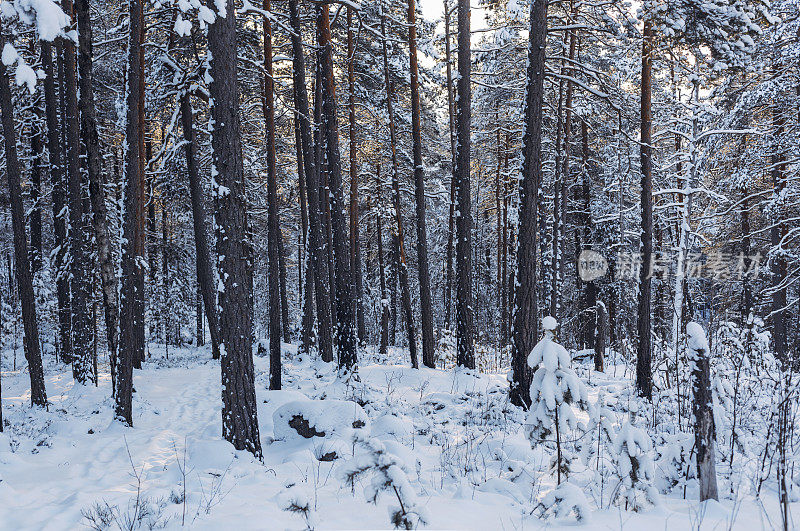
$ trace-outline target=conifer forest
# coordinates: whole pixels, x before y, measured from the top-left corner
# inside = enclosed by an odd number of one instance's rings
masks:
[[[787,530],[800,528],[800,2],[796,0],[0,0],[0,530],[279,529],[598,529]]]

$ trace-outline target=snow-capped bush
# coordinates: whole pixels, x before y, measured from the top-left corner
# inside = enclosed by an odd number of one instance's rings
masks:
[[[554,517],[558,519],[563,519],[568,517],[573,513],[578,522],[585,523],[589,518],[591,513],[588,502],[582,490],[578,487],[568,482],[563,482],[553,490],[547,493],[542,499],[537,506],[537,510],[542,518]]]
[[[685,487],[688,480],[696,478],[696,468],[695,461],[692,457],[692,450],[694,443],[694,438],[692,434],[683,432],[673,434],[665,433],[660,435],[660,441],[657,441],[656,453],[657,453],[656,461],[659,474],[656,483],[659,490],[665,494],[677,488]]]
[[[376,503],[380,494],[384,493],[397,501],[399,506],[390,505],[390,519],[395,528],[414,529],[426,523],[427,516],[423,507],[417,505],[416,493],[410,483],[404,470],[407,466],[399,457],[389,452],[384,444],[376,438],[365,439],[355,435],[354,440],[357,450],[355,457],[343,463],[338,470],[339,479],[354,490],[356,482],[369,475],[371,479],[364,489],[365,498],[371,503]]]
[[[557,422],[559,429],[575,428],[577,424],[572,405],[577,405],[582,411],[588,407],[588,394],[585,386],[570,365],[571,359],[566,349],[554,341],[554,332],[558,323],[551,317],[545,317],[542,322],[544,329],[544,336],[534,348],[526,361],[530,367],[535,370],[530,389],[531,404],[528,420],[529,437],[533,442],[543,441],[555,432]]]
[[[315,511],[312,506],[312,496],[304,489],[296,485],[292,485],[278,495],[278,503],[281,510],[293,513],[303,518],[306,525],[306,530],[313,530],[317,523]]]
[[[535,370],[530,389],[531,404],[526,425],[527,436],[534,445],[552,440],[550,436],[555,435],[556,453],[554,464],[560,479],[562,473],[568,476],[571,460],[560,440],[570,430],[575,430],[578,426],[573,406],[585,411],[588,406],[588,394],[585,385],[570,366],[571,359],[566,349],[554,341],[554,332],[557,326],[556,320],[548,316],[543,319],[544,336],[534,348],[527,360],[528,365]]]
[[[652,484],[654,477],[654,465],[652,457],[653,450],[651,438],[645,431],[635,426],[628,420],[622,424],[612,447],[614,451],[618,477],[620,482],[618,489],[613,497],[614,501],[623,502],[626,508],[638,511],[658,503],[657,493]]]

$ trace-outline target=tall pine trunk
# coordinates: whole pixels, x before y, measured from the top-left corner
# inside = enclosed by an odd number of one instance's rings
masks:
[[[349,154],[350,194],[349,214],[350,218],[350,259],[353,295],[355,299],[357,332],[359,343],[363,345],[366,341],[366,331],[363,298],[363,279],[359,227],[359,185],[357,155],[357,141],[355,102],[355,74],[354,70],[355,54],[355,46],[352,25],[352,8],[348,6],[347,11],[347,41],[348,63],[347,67],[348,81]]]
[[[455,226],[456,179],[452,176],[450,186],[447,251],[444,295],[445,315],[445,327],[449,329],[451,321],[454,246]],[[450,33],[450,12],[449,0],[444,0],[445,44],[446,76],[448,108],[448,116],[451,164],[455,169],[456,142],[455,129],[455,119],[452,74],[452,65]]]
[[[220,282],[218,296],[220,311],[220,336],[222,391],[222,436],[238,450],[246,450],[260,458],[262,454],[258,425],[252,349],[252,330],[253,302],[250,290],[252,283],[252,253],[249,248],[250,235],[248,231],[247,210],[240,130],[236,23],[233,0],[217,3],[217,18],[208,30],[211,82],[209,90],[212,101],[211,116],[214,126],[212,133],[212,163],[215,171],[216,221],[219,231],[217,246]]]
[[[64,66],[65,110],[64,124],[66,131],[67,192],[69,202],[70,282],[71,287],[72,309],[71,319],[73,354],[73,374],[79,383],[93,382],[95,378],[91,356],[91,325],[89,311],[89,296],[91,292],[91,273],[88,269],[90,251],[88,247],[91,237],[88,228],[88,219],[84,211],[84,182],[80,159],[81,145],[75,43],[69,39],[63,39]],[[73,13],[73,0],[65,0],[62,5],[65,13]]]
[[[380,302],[380,335],[379,352],[384,355],[388,353],[389,327],[389,321],[390,315],[389,302],[386,284],[386,277],[383,246],[382,197],[381,163],[376,163],[376,183],[375,187],[376,203],[376,232],[379,272]]]
[[[416,341],[416,333],[414,325],[408,276],[408,271],[403,233],[402,210],[399,182],[399,173],[397,155],[397,139],[393,106],[393,86],[391,82],[389,69],[386,24],[386,16],[381,5],[381,23],[384,75],[390,136],[390,143],[392,163],[392,200],[396,221],[396,232],[393,239],[393,250],[401,292],[401,303],[407,331],[411,364],[415,369],[419,366]]]
[[[470,158],[471,91],[470,8],[469,0],[458,0],[458,71],[456,117],[456,133],[457,137],[455,161],[453,176],[456,182],[457,223],[456,264],[457,297],[456,314],[457,364],[471,369],[475,369],[474,342],[474,316],[472,284],[472,222],[471,203]]]
[[[305,72],[302,37],[302,30],[298,0],[289,0],[290,25],[293,31],[291,36],[293,56],[293,96],[299,122],[306,190],[307,195],[309,226],[309,258],[312,266],[317,314],[318,347],[322,359],[327,362],[333,361],[330,306],[330,288],[328,282],[327,259],[324,245],[319,193],[319,181],[315,163],[316,159],[313,146]]]
[[[408,0],[408,19],[410,66],[413,153],[415,192],[415,200],[417,220],[417,252],[420,295],[420,305],[422,332],[422,350],[423,364],[427,367],[435,367],[435,347],[433,331],[433,317],[428,256],[424,172],[422,157],[422,142],[421,138],[419,81],[416,36],[416,25],[415,0]]]
[[[349,243],[340,162],[336,95],[335,90],[335,76],[333,60],[333,50],[329,14],[329,5],[318,6],[317,19],[318,43],[320,48],[321,68],[323,131],[330,198],[331,227],[335,269],[335,302],[338,357],[340,367],[351,368],[357,361],[356,319],[355,302],[351,280]]]
[[[519,406],[530,405],[530,394],[531,372],[527,365],[527,357],[537,342],[538,332],[538,305],[537,300],[538,208],[539,192],[542,176],[542,132],[545,65],[545,44],[547,28],[547,0],[534,0],[531,6],[528,52],[527,81],[527,98],[525,102],[525,131],[523,141],[522,177],[519,187],[520,200],[516,258],[517,264],[511,275],[517,278],[509,283],[513,288],[512,362],[513,375],[510,392],[511,402]]]
[[[267,175],[268,229],[268,275],[269,309],[270,390],[281,390],[281,315],[279,253],[280,226],[277,193],[277,183],[275,141],[275,116],[273,70],[272,65],[272,28],[270,19],[265,17],[263,22],[264,46],[264,64],[265,70],[263,108],[267,141]],[[270,12],[270,0],[263,0],[263,10]]]
[[[651,278],[650,274],[652,259],[653,232],[652,191],[652,112],[651,108],[652,86],[652,55],[654,35],[651,21],[647,19],[644,24],[642,49],[641,100],[641,139],[640,148],[641,170],[641,243],[642,261],[639,282],[639,292],[637,322],[637,331],[639,338],[637,349],[636,385],[639,396],[652,400],[651,343]]]
[[[93,75],[92,29],[90,11],[90,0],[76,0],[75,4],[78,24],[79,52],[78,58],[80,98],[79,102],[81,134],[86,154],[93,228],[100,274],[109,358],[116,357],[119,331],[118,319],[119,315],[117,273],[112,250],[108,225],[102,164],[92,81]]]
[[[127,100],[125,168],[125,181],[121,291],[120,308],[120,339],[116,379],[116,416],[128,425],[132,425],[132,409],[133,367],[139,355],[139,345],[137,329],[140,325],[138,320],[143,319],[138,302],[144,297],[138,277],[143,276],[142,265],[144,258],[141,253],[142,225],[144,210],[143,181],[143,152],[144,76],[143,56],[140,52],[143,34],[143,9],[142,0],[130,0],[130,33],[129,38]]]
[[[214,291],[215,287],[210,251],[206,229],[206,218],[204,205],[203,192],[197,161],[193,127],[193,113],[189,92],[182,95],[181,104],[181,121],[183,130],[184,144],[191,201],[196,257],[196,270],[199,290],[208,323],[212,347],[212,359],[219,359],[220,355],[219,342],[219,326],[215,295]]]
[[[13,101],[6,64],[0,61],[0,112],[2,118],[6,163],[14,247],[16,283],[21,304],[24,335],[23,346],[31,383],[31,401],[34,406],[47,407],[47,398],[40,349],[38,326],[32,277],[29,260],[21,186],[21,176],[16,147],[16,138]],[[0,24],[0,49],[10,42]]]
[[[32,205],[30,215],[30,247],[29,251],[31,271],[34,276],[41,268],[43,259],[42,248],[42,207],[41,181],[44,168],[44,126],[42,104],[41,98],[37,96],[33,110],[33,118],[31,130],[31,185],[30,192]]]
[[[771,175],[773,190],[773,211],[777,213],[777,217],[770,229],[770,244],[775,254],[774,258],[770,260],[771,286],[772,294],[770,319],[773,347],[777,357],[785,365],[788,361],[787,326],[787,293],[785,281],[787,276],[787,262],[780,249],[782,241],[786,235],[786,225],[783,218],[786,206],[783,198],[786,185],[785,173],[786,169],[786,162],[783,152],[782,144],[785,128],[784,110],[776,103],[771,107],[773,132],[773,152],[771,156]]]
[[[309,254],[308,223],[307,190],[304,166],[303,147],[301,137],[299,116],[295,113],[294,125],[296,158],[300,204],[301,231],[298,247],[298,288],[302,304],[301,350],[306,353],[310,352],[314,334],[313,328],[314,324],[314,292],[313,269]]]
[[[69,285],[65,268],[66,264],[67,234],[64,213],[66,197],[61,139],[59,124],[59,101],[55,86],[55,71],[53,63],[52,46],[51,42],[41,41],[41,57],[44,74],[45,113],[47,125],[47,136],[49,167],[52,189],[53,227],[55,251],[52,264],[56,285],[56,290],[58,325],[58,348],[62,361],[71,360],[70,301]],[[111,361],[113,376],[114,360],[112,356]]]

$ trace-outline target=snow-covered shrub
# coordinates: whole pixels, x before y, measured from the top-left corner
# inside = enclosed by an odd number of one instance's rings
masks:
[[[656,484],[660,492],[667,493],[677,488],[685,487],[688,480],[696,477],[696,470],[695,461],[692,457],[692,450],[694,443],[693,434],[682,432],[672,434],[666,433],[661,434],[656,446],[656,462],[659,473]]]
[[[444,328],[440,330],[439,340],[436,349],[436,358],[439,365],[444,369],[448,369],[454,367],[456,362],[456,339],[454,330]]]
[[[578,487],[570,483],[565,481],[553,490],[547,493],[538,504],[536,508],[542,518],[554,517],[558,519],[568,518],[573,513],[578,522],[586,522],[589,518],[591,513],[588,502],[582,490]]]
[[[561,439],[567,431],[576,429],[578,425],[573,406],[585,411],[588,406],[588,393],[585,385],[570,366],[571,359],[566,349],[554,341],[554,332],[557,327],[556,319],[548,316],[543,319],[544,337],[537,344],[528,357],[527,362],[530,367],[535,370],[530,389],[531,404],[526,425],[527,436],[533,444],[539,444],[550,440],[554,434],[557,449],[556,466],[559,474],[569,472],[569,457],[562,446]]]
[[[588,407],[588,395],[586,387],[570,366],[571,360],[569,354],[565,348],[554,341],[553,333],[558,323],[551,317],[545,317],[542,322],[544,329],[544,337],[533,349],[527,360],[528,365],[535,370],[530,389],[530,395],[532,402],[528,419],[529,438],[535,442],[543,441],[551,436],[557,428],[575,428],[577,423],[572,404],[577,405],[582,411]]]
[[[357,481],[368,476],[370,480],[364,489],[365,498],[371,503],[376,503],[382,492],[398,502],[398,506],[390,505],[390,519],[395,528],[414,529],[426,523],[427,517],[423,507],[417,505],[417,496],[409,481],[405,471],[409,468],[398,456],[388,451],[386,445],[376,438],[365,439],[356,434],[354,440],[357,450],[356,455],[351,459],[341,464],[338,470],[339,478],[353,490]]]
[[[279,507],[283,510],[297,515],[303,518],[306,525],[306,530],[310,531],[314,529],[317,522],[316,515],[311,502],[312,498],[306,490],[296,485],[292,485],[278,495],[278,501]]]
[[[630,420],[626,420],[620,428],[612,447],[614,452],[619,480],[619,485],[612,499],[618,502],[624,502],[626,508],[638,511],[658,503],[657,493],[652,484],[654,480],[654,465],[652,457],[653,450],[651,438],[645,431],[633,425]]]
[[[743,327],[733,322],[722,322],[714,335],[714,346],[715,354],[712,358],[712,390],[714,401],[714,419],[717,437],[717,448],[721,461],[730,463],[738,455],[749,457],[751,448],[763,445],[763,420],[768,413],[765,407],[767,402],[764,398],[773,396],[774,379],[780,371],[777,362],[770,350],[770,336],[760,318],[751,315]]]
[[[613,487],[612,477],[615,473],[614,453],[612,449],[617,433],[617,417],[614,411],[606,404],[606,392],[602,388],[598,393],[597,401],[588,407],[588,421],[586,426],[585,435],[576,440],[576,447],[581,460],[586,467],[594,470],[593,480],[588,486],[598,500],[598,504],[602,507],[607,496],[606,490]]]

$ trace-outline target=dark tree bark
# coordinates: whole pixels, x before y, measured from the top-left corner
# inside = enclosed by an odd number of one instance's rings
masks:
[[[503,209],[502,196],[504,195],[503,182],[501,178],[502,158],[501,129],[498,107],[496,103],[495,110],[496,140],[497,144],[496,161],[495,186],[495,206],[496,228],[495,232],[496,244],[496,267],[495,290],[497,297],[498,323],[497,332],[498,348],[503,348],[503,326],[502,324],[504,312],[503,304],[504,282],[502,270],[503,256],[504,251],[503,246]]]
[[[145,184],[148,179],[147,170],[151,155],[151,144],[149,140],[148,129],[145,119],[145,96],[146,84],[144,64],[144,44],[139,47],[139,65],[141,65],[141,82],[138,86],[140,93],[138,97],[141,103],[138,114],[138,123],[139,154],[138,158],[139,170],[138,189],[137,193],[142,205],[137,211],[136,221],[138,225],[135,243],[135,253],[138,263],[144,264],[146,252],[145,201]],[[133,361],[133,367],[140,370],[145,359],[145,300],[146,296],[145,287],[145,267],[137,266],[132,271],[135,284],[135,296],[133,300],[134,308],[132,318],[134,354]],[[142,15],[139,42],[144,43],[146,34],[146,26]]]
[[[381,6],[381,24],[384,73],[387,101],[387,107],[390,135],[390,142],[392,161],[392,199],[396,221],[396,230],[393,240],[394,254],[401,292],[401,303],[408,335],[409,348],[412,367],[418,368],[419,364],[416,346],[416,334],[414,326],[408,277],[408,272],[403,234],[402,209],[399,182],[397,152],[397,141],[393,108],[393,87],[391,83],[388,59],[386,24],[386,17]]]
[[[93,230],[96,244],[97,261],[99,265],[109,358],[116,357],[119,328],[118,322],[119,312],[117,276],[116,266],[112,252],[108,226],[102,163],[92,82],[93,74],[92,29],[90,11],[90,0],[76,0],[75,4],[79,34],[79,51],[78,58],[80,99],[78,103],[80,114],[80,130],[86,153]]]
[[[559,81],[558,94],[558,101],[556,117],[556,147],[553,192],[551,239],[549,302],[548,314],[557,318],[558,309],[559,269],[560,229],[562,223],[560,206],[563,186],[563,176],[564,144],[569,142],[562,142],[565,120],[563,119],[564,95],[564,85],[565,81],[562,77]]]
[[[415,0],[409,0],[408,9],[410,70],[413,152],[416,214],[417,218],[417,247],[418,271],[420,291],[420,304],[422,335],[423,364],[427,367],[436,367],[435,346],[433,330],[433,310],[432,310],[427,238],[424,172],[422,157],[422,148],[420,114],[420,103],[416,38],[416,25]]]
[[[355,108],[355,75],[354,70],[355,48],[352,27],[352,9],[348,6],[347,10],[348,94],[349,143],[350,204],[349,208],[350,220],[350,260],[353,283],[353,293],[356,303],[356,319],[358,341],[363,346],[366,342],[366,330],[363,303],[363,279],[359,227],[359,203],[357,151],[356,117]]]
[[[89,295],[91,291],[91,276],[88,266],[90,262],[88,244],[91,240],[87,217],[83,208],[84,181],[80,161],[81,146],[76,69],[76,53],[75,44],[69,39],[63,39],[64,75],[63,80],[66,100],[64,124],[66,131],[67,193],[69,204],[70,278],[72,306],[71,324],[72,328],[73,362],[73,373],[79,383],[93,382],[96,377],[93,373],[91,354],[91,324],[89,312]],[[67,14],[73,13],[73,0],[64,0],[62,7]]]
[[[150,123],[146,122],[144,143],[145,147],[144,168],[143,174],[146,182],[146,194],[145,198],[146,210],[146,228],[143,233],[144,245],[144,252],[147,256],[148,264],[147,273],[151,294],[149,299],[146,290],[142,290],[151,312],[151,317],[147,325],[151,337],[157,337],[160,324],[164,319],[163,308],[156,304],[155,287],[158,283],[158,248],[155,243],[157,225],[156,220],[154,184],[154,177],[149,171],[149,163],[152,158],[152,139],[149,133]],[[144,356],[133,366],[140,370]]]
[[[376,166],[376,233],[379,270],[380,302],[380,335],[379,352],[385,356],[388,352],[389,328],[389,303],[386,285],[386,279],[383,248],[382,204],[382,195],[381,166],[379,162]]]
[[[526,407],[530,405],[530,393],[531,371],[527,364],[527,357],[532,350],[538,338],[537,266],[538,240],[538,204],[542,173],[542,155],[541,151],[542,135],[544,78],[545,74],[545,44],[547,29],[547,0],[535,0],[531,5],[528,56],[527,83],[527,98],[525,102],[525,131],[523,142],[522,178],[519,187],[520,202],[516,268],[512,275],[516,274],[516,286],[513,278],[510,283],[513,289],[512,364],[513,377],[510,390],[511,401],[516,405]]]
[[[287,287],[287,274],[285,249],[282,231],[279,230],[277,242],[278,242],[279,285],[280,290],[281,312],[281,329],[283,341],[287,343],[291,343],[291,337],[289,325],[289,313]],[[280,198],[278,201],[280,209]]]
[[[144,202],[143,185],[143,160],[144,71],[143,57],[140,51],[144,30],[142,0],[130,0],[130,25],[128,67],[126,134],[127,146],[125,153],[125,213],[123,223],[122,271],[120,309],[120,339],[116,379],[116,417],[132,427],[132,396],[134,363],[139,357],[139,345],[137,329],[144,315],[138,312],[143,307],[137,302],[144,297],[139,280],[144,274],[141,266],[144,259],[142,252]]]
[[[654,37],[652,23],[649,19],[644,22],[642,58],[641,99],[641,141],[640,148],[641,170],[641,241],[642,265],[640,270],[637,327],[639,339],[637,349],[636,385],[639,396],[652,400],[651,340],[651,279],[650,274],[652,259],[653,231],[652,198],[652,113],[651,108],[652,86],[652,53]]]
[[[336,274],[335,279],[336,285],[335,296],[337,344],[340,367],[351,368],[357,361],[356,316],[351,277],[349,244],[341,172],[335,87],[335,77],[328,4],[318,6],[317,17],[318,45],[320,46],[323,123],[323,133],[325,140],[325,151],[328,169],[330,196],[331,223]]]
[[[506,138],[504,154],[504,174],[502,180],[502,239],[501,248],[502,248],[500,273],[501,278],[500,299],[501,297],[500,320],[501,318],[500,344],[501,348],[505,348],[509,341],[510,319],[509,317],[510,313],[509,294],[510,288],[508,280],[509,246],[509,224],[508,219],[510,188],[510,176],[508,171],[509,149],[509,134],[506,132]]]
[[[323,131],[322,85],[321,78],[321,52],[318,48],[316,55],[314,86],[314,140],[315,168],[317,175],[319,205],[323,239],[323,246],[325,253],[325,267],[328,277],[328,288],[331,307],[330,310],[332,330],[335,330],[337,326],[335,309],[334,305],[336,300],[335,262],[333,252],[333,241],[331,219],[328,162],[325,156],[326,140]],[[334,334],[333,339],[335,345],[336,338]]]
[[[602,372],[604,368],[603,358],[605,349],[604,323],[605,319],[605,308],[598,300],[598,286],[595,280],[580,282],[582,293],[580,298],[585,319],[582,326],[585,345],[591,345],[595,352],[594,360],[595,370]],[[582,181],[580,188],[581,197],[580,224],[580,231],[576,231],[576,235],[580,232],[582,245],[578,246],[577,253],[591,245],[592,231],[591,206],[591,180],[589,154],[588,125],[585,120],[581,120],[582,169],[581,167]]]
[[[190,94],[186,93],[181,98],[181,116],[192,210],[195,247],[196,251],[196,270],[199,288],[208,323],[212,347],[212,359],[219,359],[220,355],[219,342],[219,325],[216,305],[214,277],[211,260],[211,256],[206,229],[206,218],[204,205],[203,192],[196,156],[196,144],[194,139],[193,122],[193,112],[190,99]]]
[[[30,191],[32,206],[30,216],[30,261],[32,274],[34,275],[42,268],[42,219],[41,196],[41,181],[44,165],[44,150],[43,135],[44,127],[41,101],[38,97],[34,105],[34,118],[31,133],[31,186]]]
[[[301,348],[303,352],[309,353],[314,339],[314,286],[313,267],[310,257],[308,230],[309,219],[308,221],[307,191],[303,152],[303,146],[301,138],[300,118],[295,114],[294,127],[300,204],[301,226],[302,232],[298,252],[300,258],[298,268],[298,282],[302,303],[302,319]]]
[[[289,0],[290,25],[293,31],[291,36],[293,56],[293,96],[299,122],[306,190],[308,195],[309,239],[309,256],[313,271],[313,283],[315,290],[319,343],[318,347],[323,360],[327,362],[333,361],[333,355],[331,331],[330,296],[328,281],[327,259],[323,242],[322,221],[320,213],[319,182],[315,162],[316,158],[313,150],[308,98],[306,86],[301,24],[298,0]]]
[[[170,308],[170,289],[169,266],[170,262],[169,257],[169,240],[168,223],[167,204],[162,201],[161,216],[162,233],[161,244],[162,268],[161,283],[162,281],[162,306],[164,330],[165,355],[168,359],[168,348],[170,343],[174,340],[171,329]]]
[[[390,318],[389,345],[396,345],[398,318],[398,280],[399,262],[397,258],[398,254],[395,250],[399,247],[397,244],[397,236],[394,230],[390,232],[391,243],[387,252],[387,256],[389,263],[389,282],[391,295],[389,300],[390,302]]]
[[[595,318],[596,322],[594,340],[594,362],[595,370],[599,372],[604,372],[604,358],[608,333],[608,321],[607,312],[604,302],[597,300],[595,307]]]
[[[195,306],[196,320],[196,344],[199,346],[204,346],[205,344],[204,324],[203,315],[203,300],[202,291],[198,282],[196,293],[196,302]]]
[[[212,101],[211,114],[214,125],[212,133],[212,163],[216,173],[216,219],[219,230],[217,245],[220,285],[219,291],[222,389],[222,435],[238,450],[246,450],[260,458],[262,454],[258,425],[252,349],[252,326],[253,302],[250,290],[252,283],[252,254],[249,249],[249,239],[239,115],[239,94],[237,78],[237,47],[236,24],[233,0],[217,3],[217,20],[208,28],[208,38],[212,81],[209,88]]]
[[[273,71],[272,64],[272,27],[269,18],[265,17],[263,22],[264,46],[264,66],[265,70],[263,108],[267,141],[267,175],[268,229],[268,276],[269,310],[270,390],[281,390],[281,317],[279,251],[280,226],[278,205],[275,142],[275,116]],[[270,12],[270,0],[263,0],[263,10]]]
[[[445,328],[450,328],[451,318],[453,271],[454,238],[455,228],[456,178],[451,178],[448,226],[448,233],[444,297],[445,311]],[[455,168],[456,143],[455,128],[455,120],[452,75],[452,64],[450,34],[450,11],[449,0],[444,0],[445,47],[446,72],[448,107],[448,116],[451,153],[451,165]]]
[[[16,263],[15,274],[18,293],[21,303],[24,334],[23,345],[31,383],[31,400],[33,406],[47,407],[47,398],[40,349],[38,326],[32,277],[29,260],[23,203],[20,182],[21,176],[16,147],[16,139],[14,111],[11,89],[6,65],[0,60],[0,112],[2,116],[2,122],[5,150],[5,167],[8,183],[15,259]],[[0,24],[0,50],[9,41]]]
[[[776,356],[783,363],[788,363],[787,324],[787,291],[784,283],[787,276],[787,262],[781,253],[777,253],[774,259],[770,261],[770,268],[772,288],[771,313],[770,321],[771,326],[773,346]],[[786,169],[786,161],[780,144],[783,140],[785,125],[784,111],[776,103],[772,108],[772,122],[774,133],[775,143],[771,157],[771,174],[773,189],[773,197],[777,199],[783,196],[786,185],[785,173]],[[773,208],[778,217],[772,225],[770,231],[770,243],[773,249],[779,249],[781,242],[786,234],[786,225],[783,219],[785,205],[775,204]]]
[[[59,103],[55,86],[55,75],[52,56],[52,46],[51,42],[41,41],[41,56],[43,69],[45,73],[44,86],[49,165],[52,188],[53,225],[55,252],[53,258],[53,268],[55,273],[58,322],[58,343],[61,361],[71,362],[72,345],[70,328],[71,318],[69,285],[65,268],[67,243],[66,225],[63,214],[65,206],[65,187],[61,140],[59,125]],[[112,356],[111,361],[113,374],[114,360]]]
[[[453,177],[456,181],[458,215],[457,220],[456,268],[457,276],[456,330],[457,344],[457,365],[475,369],[474,344],[474,326],[472,282],[472,230],[470,160],[471,87],[470,10],[469,0],[458,0],[458,69],[456,119],[457,147]]]

